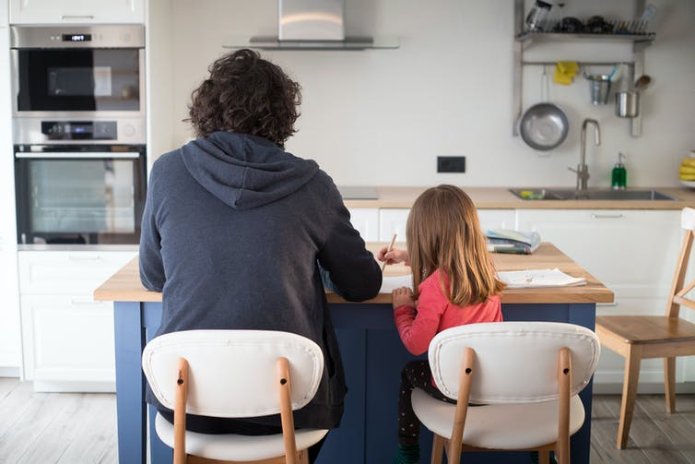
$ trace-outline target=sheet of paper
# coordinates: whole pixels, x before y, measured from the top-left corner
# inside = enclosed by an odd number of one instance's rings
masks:
[[[576,278],[568,275],[556,268],[556,269],[525,270],[519,271],[506,271],[498,272],[498,276],[501,281],[507,284],[508,288],[523,288],[546,287],[577,286],[586,285],[586,280],[582,277]]]
[[[384,276],[381,288],[379,293],[386,293],[390,294],[394,289],[402,287],[407,287],[412,289],[412,274],[405,274],[407,275],[391,276]]]

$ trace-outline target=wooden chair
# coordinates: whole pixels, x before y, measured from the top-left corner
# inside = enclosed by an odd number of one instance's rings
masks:
[[[695,280],[684,284],[687,269],[695,231],[695,209],[685,208],[682,213],[681,220],[685,234],[664,316],[604,316],[596,318],[596,331],[603,346],[617,353],[625,358],[625,370],[619,423],[617,435],[617,448],[624,449],[627,443],[637,391],[641,360],[649,358],[664,358],[664,381],[666,409],[671,414],[675,409],[675,357],[681,356],[695,355],[695,324],[679,318],[680,306],[695,309],[695,301],[685,297],[695,286]]]
[[[456,405],[434,399],[422,390],[414,389],[411,398],[414,411],[420,420],[434,435],[431,464],[440,464],[446,447],[448,463],[459,464],[462,451],[511,450],[539,451],[540,463],[549,463],[549,451],[553,450],[560,464],[569,464],[570,436],[582,426],[586,414],[578,394],[590,381],[599,359],[600,345],[597,336],[588,329],[572,324],[548,322],[500,322],[467,325],[446,330],[436,335],[429,347],[429,362],[436,385],[445,396],[458,401]],[[470,403],[484,406],[469,407]]]
[[[275,331],[225,330],[193,330],[167,334],[157,337],[148,343],[143,351],[142,366],[153,392],[162,405],[174,411],[174,425],[158,414],[154,425],[160,439],[174,450],[174,464],[225,463],[301,464],[308,462],[307,448],[317,443],[327,434],[328,430],[301,429],[295,431],[292,411],[304,407],[315,395],[322,375],[324,363],[322,351],[316,343],[300,335]],[[262,436],[250,436],[230,434],[212,435],[186,431],[186,413],[223,418],[240,418],[281,414],[282,434]]]

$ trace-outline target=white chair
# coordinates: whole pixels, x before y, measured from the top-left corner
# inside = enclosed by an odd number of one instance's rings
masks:
[[[445,446],[449,463],[460,463],[461,451],[502,450],[538,450],[541,464],[549,461],[549,451],[554,450],[560,464],[569,464],[569,437],[581,427],[585,418],[585,412],[578,394],[590,381],[599,359],[600,345],[597,336],[590,330],[573,324],[546,322],[500,322],[467,325],[445,330],[434,337],[429,348],[429,362],[436,385],[445,396],[458,401],[456,405],[434,399],[420,389],[414,389],[411,398],[414,411],[422,423],[435,434],[431,463],[440,463]],[[485,406],[469,407],[469,403]]]
[[[292,412],[305,406],[315,395],[322,375],[324,363],[321,349],[316,343],[300,335],[275,331],[229,330],[193,330],[165,334],[150,341],[143,351],[142,366],[152,391],[162,405],[174,411],[174,425],[158,414],[155,423],[156,432],[163,442],[174,449],[174,464],[201,463],[210,460],[229,462],[280,463],[308,463],[307,448],[317,443],[327,434],[328,430],[301,429],[295,431]],[[258,436],[250,436],[231,434],[212,435],[185,431],[185,413],[224,418],[241,418],[281,414],[282,434]]]

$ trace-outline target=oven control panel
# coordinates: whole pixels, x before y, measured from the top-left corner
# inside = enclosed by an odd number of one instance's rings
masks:
[[[50,140],[117,140],[117,121],[41,121],[41,132]]]

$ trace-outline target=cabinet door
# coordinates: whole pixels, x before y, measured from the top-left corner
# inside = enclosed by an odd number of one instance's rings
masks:
[[[518,210],[519,230],[535,230],[539,232],[543,241],[551,242],[605,284],[620,289],[640,289],[647,293],[640,296],[666,296],[674,271],[681,238],[680,211],[629,210]]]
[[[351,222],[354,228],[358,230],[363,240],[370,242],[379,241],[379,210],[375,208],[355,208],[350,210]]]
[[[0,25],[0,211],[2,215],[0,222],[0,249],[16,249],[15,197],[14,190],[14,158],[12,140],[12,134],[10,84],[9,29]],[[7,5],[0,0],[0,5]]]
[[[21,363],[20,325],[19,310],[19,294],[17,274],[17,266],[16,251],[12,250],[0,251],[0,295],[2,295],[2,302],[0,306],[0,372],[6,372],[6,375],[19,375]]]
[[[680,225],[680,211],[628,210],[518,210],[519,230],[534,230],[540,233],[542,240],[552,243],[591,273],[615,293],[614,304],[597,305],[597,315],[662,315],[665,311],[666,300],[670,287],[682,236]],[[596,374],[596,383],[622,383],[624,362],[622,357],[604,349]],[[662,366],[660,360],[645,360],[642,364],[640,382],[662,383]],[[678,368],[678,380],[682,381],[693,375],[686,372],[693,368],[688,365],[686,369]],[[684,361],[679,359],[679,367],[683,366]]]
[[[490,229],[509,229],[516,230],[516,210],[479,209],[478,214],[481,227],[483,232]]]
[[[8,5],[6,1],[7,0],[0,0],[0,28],[2,28],[8,26]]]
[[[11,24],[74,24],[87,23],[91,24],[98,23],[104,24],[133,23],[144,23],[144,0],[59,0],[10,0],[9,17]]]
[[[113,305],[109,302],[95,302],[89,293],[76,295],[23,295],[21,299],[24,357],[24,369],[26,380],[34,380],[34,390],[39,391],[62,391],[71,389],[70,384],[81,383],[84,385],[75,389],[81,391],[89,391],[92,384],[99,384],[97,391],[112,390],[115,379],[115,364],[113,318]]]
[[[386,242],[390,242],[392,239],[394,234],[397,234],[397,242],[406,242],[406,223],[410,209],[381,209],[379,212],[379,241]]]
[[[19,269],[23,359],[24,376],[29,380],[33,380],[35,391],[114,391],[114,345],[113,304],[109,302],[95,302],[92,296],[95,289],[135,256],[136,252],[78,251],[73,252],[53,251],[20,251],[18,255]]]
[[[90,294],[102,283],[135,256],[137,252],[104,252],[82,251],[67,252],[61,251],[19,251],[19,262],[20,290],[22,294]]]

